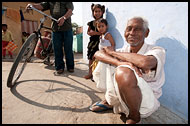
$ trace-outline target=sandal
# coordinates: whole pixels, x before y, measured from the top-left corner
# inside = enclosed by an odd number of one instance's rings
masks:
[[[114,108],[106,106],[105,104],[101,104],[100,102],[97,102],[95,103],[92,105],[91,105],[89,109],[93,112],[100,112],[108,110],[112,110]]]

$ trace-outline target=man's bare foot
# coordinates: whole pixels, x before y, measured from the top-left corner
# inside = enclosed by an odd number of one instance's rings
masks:
[[[92,74],[89,74],[83,77],[86,79],[91,79],[92,78]]]
[[[126,122],[126,124],[136,124],[136,122],[134,120],[130,119],[129,118]]]

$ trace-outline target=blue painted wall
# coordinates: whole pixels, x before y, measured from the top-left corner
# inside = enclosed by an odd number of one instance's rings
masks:
[[[177,114],[178,115],[188,121],[188,3],[186,2],[124,2],[93,2],[105,5],[106,9],[104,16],[108,21],[109,27],[108,31],[111,33],[116,43],[116,48],[122,47],[126,42],[124,37],[124,33],[126,26],[127,21],[130,17],[137,16],[141,16],[147,19],[149,23],[150,33],[148,37],[144,42],[151,44],[155,44],[163,47],[167,50],[166,52],[166,56],[165,73],[166,79],[165,83],[163,87],[163,94],[159,100],[161,104]],[[87,59],[86,53],[87,51],[87,45],[89,41],[89,37],[87,34],[87,22],[93,20],[92,14],[90,9],[92,2],[91,2],[83,3],[83,54],[84,59]]]
[[[163,87],[163,94],[160,99],[159,99],[162,104],[182,117],[183,118],[187,120],[188,118],[188,51],[186,47],[179,41],[173,38],[170,38],[164,37],[162,38],[161,38],[156,41],[156,45],[158,45],[164,47],[166,50],[166,55],[165,74],[166,78],[165,83]]]

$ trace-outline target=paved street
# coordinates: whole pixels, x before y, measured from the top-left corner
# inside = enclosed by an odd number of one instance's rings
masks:
[[[2,63],[2,123],[5,124],[63,124],[124,124],[125,119],[122,115],[118,114],[113,114],[112,110],[102,113],[96,113],[89,111],[89,108],[94,102],[102,100],[104,98],[104,94],[97,89],[95,83],[90,80],[86,80],[82,77],[87,74],[88,68],[88,64],[82,60],[82,54],[75,54],[75,73],[70,73],[65,71],[63,75],[59,76],[54,76],[54,67],[45,65],[39,61],[35,61],[35,63],[28,63],[19,81],[11,91],[6,85],[7,79],[8,74],[13,62],[6,62],[5,59]],[[164,115],[159,114],[164,111],[162,106],[161,109],[152,116],[146,119],[143,119],[141,123],[148,123],[150,124],[167,123],[163,121]],[[170,120],[174,123],[186,123],[176,117],[176,119],[171,118],[167,119]],[[165,114],[166,116],[168,112],[164,109]],[[173,122],[174,119],[178,121],[177,122]]]

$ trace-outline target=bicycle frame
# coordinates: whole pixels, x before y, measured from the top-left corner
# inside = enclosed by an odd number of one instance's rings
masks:
[[[54,18],[53,17],[46,14],[39,10],[35,8],[31,5],[30,4],[30,8],[38,12],[47,17],[48,17],[53,20],[57,22],[58,22],[58,20]]]
[[[39,38],[42,45],[42,50],[45,51],[45,49],[43,41],[41,35],[42,37],[41,32],[42,27],[43,28],[47,29],[52,30],[52,29],[43,25],[43,22],[44,22],[46,17],[43,17],[42,19],[43,21],[40,21],[40,25],[39,25],[36,35],[37,33],[38,38]]]
[[[8,87],[12,88],[16,82],[17,82],[24,70],[26,66],[26,65],[30,60],[34,53],[34,50],[37,42],[40,38],[40,40],[42,47],[42,55],[44,50],[45,57],[46,55],[48,59],[48,57],[50,53],[45,49],[43,41],[41,35],[41,28],[52,29],[45,26],[43,26],[43,24],[46,19],[46,17],[48,17],[57,22],[57,20],[40,11],[35,8],[31,7],[33,6],[31,4],[30,8],[44,15],[44,17],[40,19],[40,24],[37,31],[36,32],[31,34],[24,43],[19,51],[19,52],[14,61],[8,76],[7,83],[7,87]]]
[[[48,17],[54,21],[58,22],[58,20],[54,18],[53,17],[46,14],[39,10],[35,8],[31,5],[30,4],[30,8],[34,10],[43,15],[44,15],[44,17],[40,19],[40,25],[39,26],[36,34],[40,40],[40,41],[42,45],[42,51],[43,49],[42,54],[42,55],[46,55],[47,53],[46,49],[45,49],[43,41],[41,37],[41,29],[43,28],[47,29],[52,30],[52,29],[43,25],[44,21],[45,23],[46,17]]]

